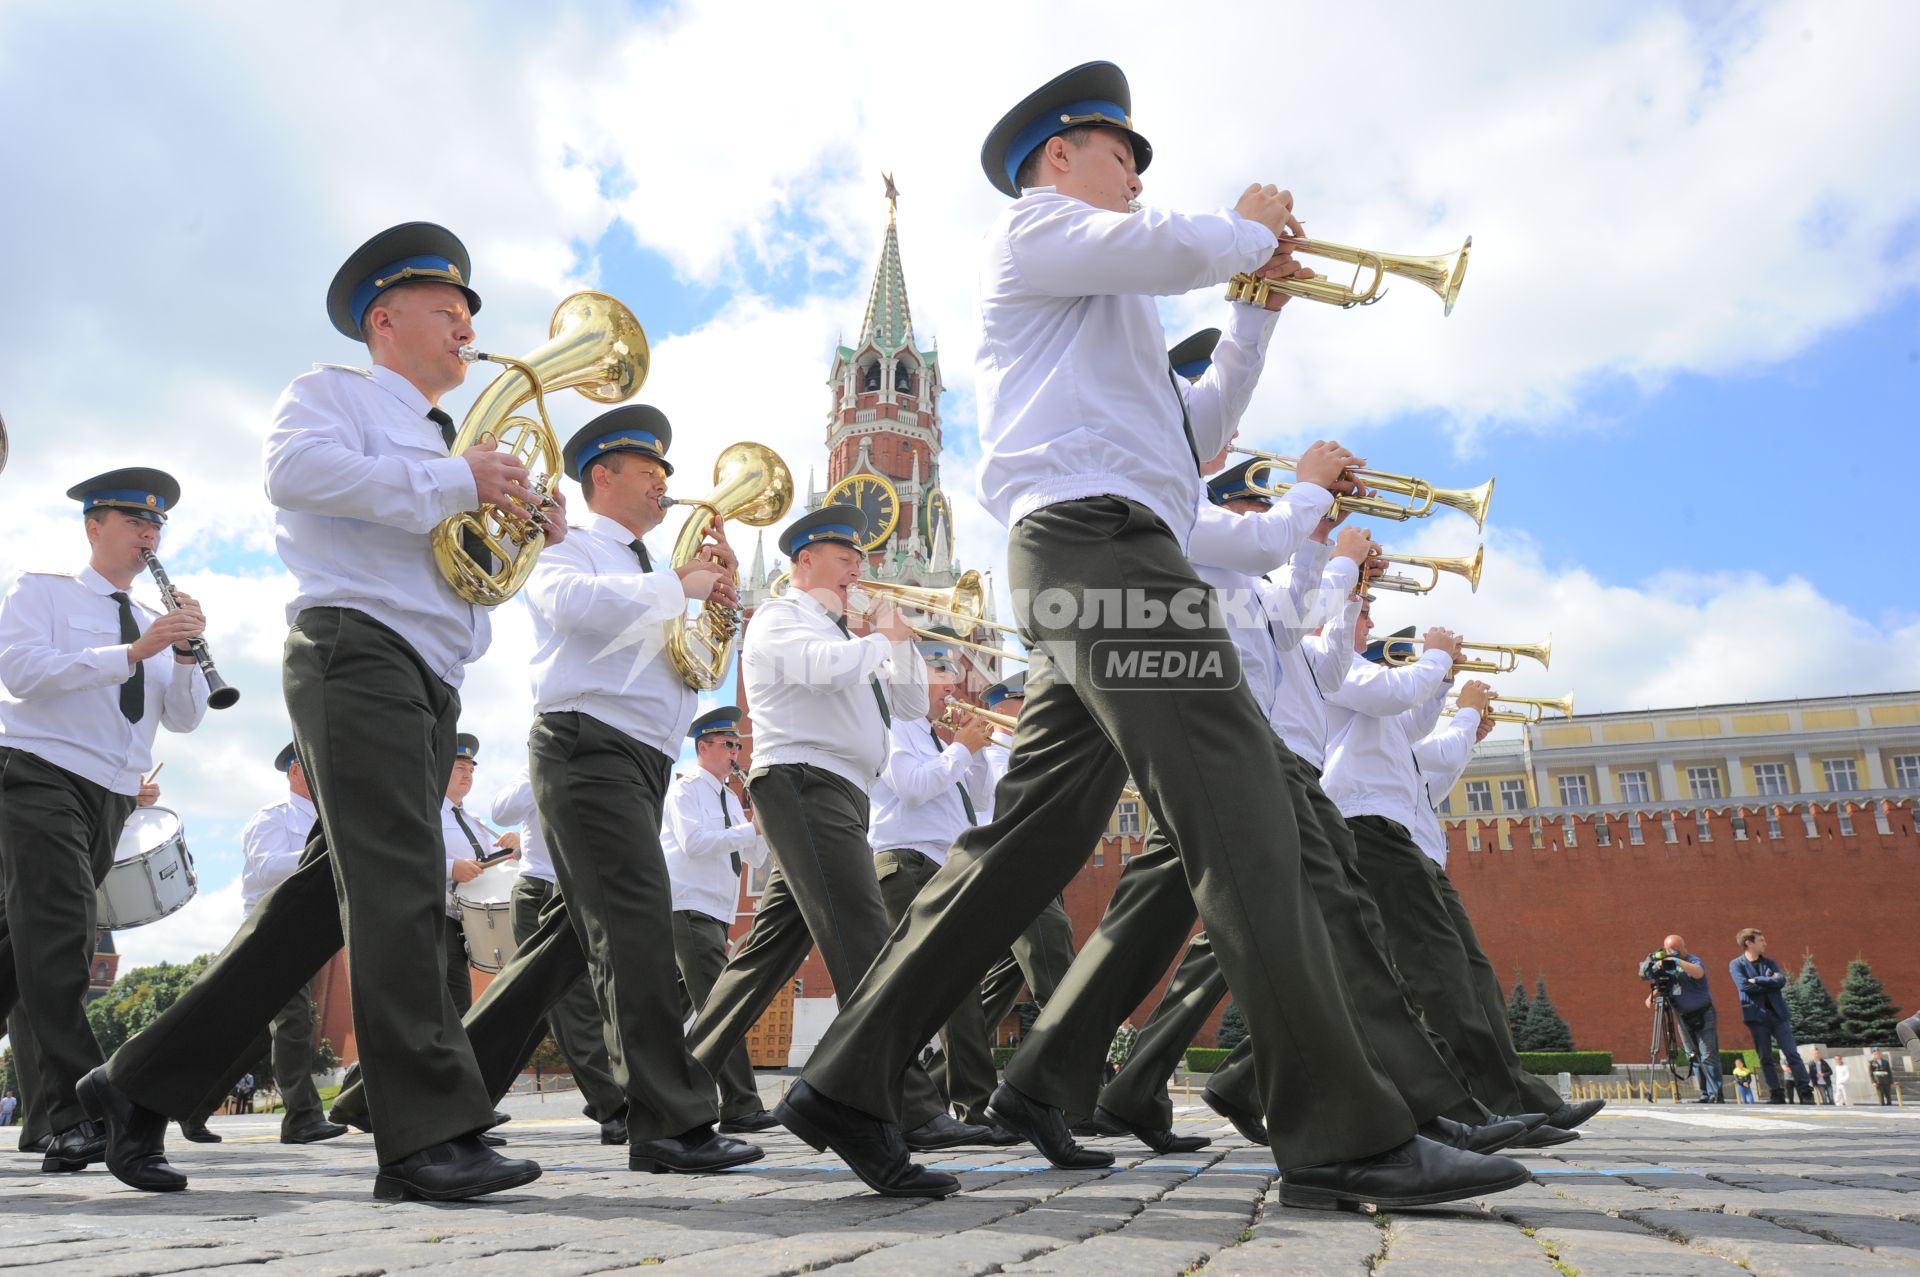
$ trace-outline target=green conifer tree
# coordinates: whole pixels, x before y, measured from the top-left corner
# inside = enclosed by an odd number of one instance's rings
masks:
[[[1863,958],[1856,957],[1848,967],[1837,1006],[1840,1023],[1841,1044],[1872,1047],[1893,1044],[1895,1036],[1896,1009],[1881,983]]]
[[[1815,964],[1811,952],[1806,952],[1798,977],[1788,987],[1797,991],[1797,1003],[1790,997],[1789,1002],[1796,1039],[1803,1044],[1828,1044],[1836,1041],[1841,1030],[1838,1009]]]
[[[1525,1045],[1518,1045],[1517,1049],[1531,1051],[1570,1051],[1574,1049],[1570,1028],[1554,1007],[1542,977],[1538,982],[1522,1028]]]
[[[1507,1004],[1506,1013],[1510,1035],[1514,1041],[1517,1049],[1529,1007],[1529,1001],[1523,980],[1517,977]]]

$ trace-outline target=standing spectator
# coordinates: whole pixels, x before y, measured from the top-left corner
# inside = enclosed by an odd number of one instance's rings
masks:
[[[1893,1073],[1891,1063],[1882,1050],[1875,1049],[1868,1065],[1868,1075],[1875,1086],[1881,1106],[1891,1106],[1893,1102]]]
[[[1743,1056],[1736,1060],[1733,1075],[1741,1104],[1751,1104],[1755,1102],[1755,1098],[1751,1083],[1752,1073],[1747,1067]]]
[[[0,1099],[0,1126],[8,1126],[12,1125],[17,1103],[14,1093],[10,1089]]]
[[[1105,1081],[1110,1082],[1130,1056],[1138,1036],[1138,1031],[1128,1018],[1117,1030],[1110,1046],[1105,1069]]]
[[[1735,937],[1744,952],[1729,963],[1729,970],[1741,997],[1742,1015],[1751,1037],[1769,1088],[1768,1104],[1786,1103],[1785,1086],[1774,1055],[1775,1043],[1789,1068],[1799,1100],[1805,1104],[1813,1101],[1812,1086],[1795,1042],[1789,1012],[1783,992],[1787,977],[1779,964],[1767,956],[1767,941],[1759,928],[1743,928]]]
[[[1823,1056],[1822,1049],[1817,1046],[1812,1048],[1811,1058],[1807,1063],[1807,1069],[1813,1085],[1821,1100],[1831,1106],[1834,1102],[1834,1075],[1832,1066]]]
[[[1833,1091],[1834,1103],[1841,1106],[1850,1105],[1850,1098],[1846,1087],[1851,1077],[1850,1067],[1843,1056],[1837,1056],[1833,1062],[1833,1076],[1834,1080]]]

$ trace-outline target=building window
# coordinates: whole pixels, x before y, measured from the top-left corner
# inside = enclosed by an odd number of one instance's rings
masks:
[[[865,392],[876,392],[880,389],[881,381],[881,369],[877,360],[862,367],[860,375],[860,391]]]
[[[1132,856],[1130,852],[1123,849],[1119,855],[1119,865],[1123,868],[1130,864]]]
[[[1465,783],[1465,792],[1468,813],[1490,813],[1494,810],[1493,805],[1490,782],[1479,780],[1470,780]]]
[[[1805,837],[1810,840],[1818,839],[1819,834],[1812,807],[1809,805],[1802,809]]]
[[[1576,823],[1573,817],[1569,815],[1563,818],[1562,825],[1562,838],[1563,846],[1567,848],[1576,848],[1578,844]]]
[[[1626,803],[1643,803],[1651,801],[1651,795],[1648,772],[1643,771],[1626,771],[1618,774],[1621,802]]]
[[[1521,779],[1504,779],[1499,782],[1501,808],[1507,811],[1519,811],[1526,810],[1528,806],[1525,780]]]
[[[1543,839],[1541,822],[1538,817],[1531,817],[1528,822],[1530,847],[1535,850],[1540,850],[1543,846]]]
[[[1860,788],[1858,778],[1856,762],[1850,758],[1823,760],[1822,764],[1826,791],[1831,792],[1857,792]]]
[[[1121,801],[1118,807],[1118,832],[1121,837],[1139,837],[1141,833],[1141,816],[1139,802],[1132,800]]]
[[[1779,840],[1783,838],[1783,832],[1777,808],[1769,807],[1766,812],[1767,837],[1772,840]]]
[[[1920,754],[1895,755],[1892,759],[1892,768],[1896,787],[1904,789],[1920,789]]]
[[[1672,812],[1662,814],[1661,819],[1664,841],[1668,844],[1675,844],[1678,840],[1677,831]]]
[[[1103,867],[1105,863],[1104,849],[1097,847],[1094,852],[1092,864],[1096,867]]]
[[[1873,805],[1876,832],[1883,836],[1892,834],[1888,818],[1889,804],[1883,801]]]
[[[1639,846],[1644,844],[1644,837],[1641,817],[1639,813],[1635,812],[1628,815],[1629,845]]]
[[[1568,807],[1582,807],[1590,804],[1588,781],[1584,775],[1564,775],[1558,778],[1560,805]]]
[[[1844,804],[1836,806],[1836,811],[1839,834],[1844,837],[1851,837],[1855,835],[1851,809]]]
[[[1744,813],[1737,811],[1732,814],[1731,820],[1734,839],[1738,841],[1747,841],[1749,836],[1748,829]]]
[[[1697,840],[1702,843],[1712,842],[1712,837],[1706,812],[1697,812],[1695,818]]]
[[[1610,823],[1603,818],[1596,820],[1593,826],[1593,831],[1595,835],[1595,842],[1597,847],[1610,847],[1612,843],[1612,837]]]
[[[1479,852],[1481,848],[1481,840],[1477,825],[1467,831],[1467,847],[1470,852]]]
[[[1722,797],[1720,773],[1718,767],[1706,766],[1704,767],[1688,767],[1687,774],[1690,796],[1695,799],[1718,799]]]
[[[1447,798],[1443,799],[1439,806],[1438,811],[1441,816],[1449,816],[1453,815],[1451,798],[1450,794]]]
[[[1785,796],[1790,792],[1786,764],[1777,762],[1755,764],[1753,769],[1755,790],[1756,794],[1763,796]]]

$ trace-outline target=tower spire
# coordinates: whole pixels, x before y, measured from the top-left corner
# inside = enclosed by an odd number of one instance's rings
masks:
[[[898,193],[890,174],[884,174],[889,205],[889,220],[878,265],[875,272],[859,340],[860,347],[870,342],[882,352],[892,354],[914,341],[895,221]]]

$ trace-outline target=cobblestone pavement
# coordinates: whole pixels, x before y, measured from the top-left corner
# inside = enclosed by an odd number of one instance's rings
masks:
[[[35,1160],[11,1152],[13,1127],[0,1154],[0,1267],[80,1274],[271,1273],[367,1275],[446,1266],[465,1274],[695,1273],[700,1274],[1098,1274],[1450,1273],[1627,1274],[1894,1272],[1920,1270],[1920,1112],[1909,1110],[1626,1108],[1601,1114],[1580,1141],[1528,1157],[1536,1183],[1482,1202],[1376,1216],[1279,1208],[1272,1161],[1203,1110],[1181,1105],[1180,1130],[1211,1135],[1214,1145],[1198,1154],[1152,1158],[1128,1140],[1101,1141],[1121,1159],[1109,1172],[1055,1172],[1027,1148],[934,1156],[932,1163],[960,1173],[966,1191],[944,1202],[902,1202],[873,1197],[840,1165],[778,1130],[762,1138],[769,1157],[745,1170],[707,1178],[631,1175],[622,1148],[602,1147],[568,1096],[511,1100],[510,1152],[539,1159],[545,1176],[527,1189],[460,1206],[373,1202],[371,1139],[360,1134],[310,1148],[280,1146],[274,1120],[216,1118],[226,1142],[208,1147],[172,1140],[172,1157],[193,1178],[190,1192],[150,1197],[123,1188],[99,1167],[77,1176],[39,1176]]]

